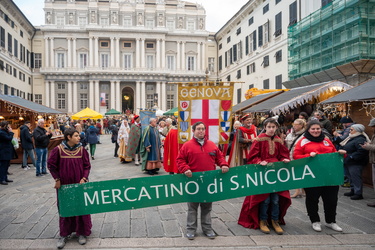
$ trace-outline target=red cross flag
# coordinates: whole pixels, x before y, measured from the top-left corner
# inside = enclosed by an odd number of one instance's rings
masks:
[[[230,119],[232,104],[233,86],[179,86],[178,93],[179,102],[178,109],[178,123],[179,137],[178,135],[179,143],[181,144],[191,139],[193,135],[192,133],[191,126],[195,123],[201,121],[206,125],[206,134],[207,138],[217,144],[226,144],[229,142],[230,128]]]

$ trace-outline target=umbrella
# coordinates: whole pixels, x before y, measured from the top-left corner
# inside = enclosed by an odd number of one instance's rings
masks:
[[[103,118],[103,115],[87,107],[86,109],[82,110],[81,111],[77,113],[72,116],[72,119],[76,120],[83,119],[99,119]]]
[[[105,115],[118,115],[122,113],[118,111],[112,108],[113,109],[110,109],[107,113],[106,111]]]
[[[177,116],[178,112],[178,107],[174,107],[176,108],[173,108],[163,114],[163,115],[167,115],[172,116],[172,115]]]

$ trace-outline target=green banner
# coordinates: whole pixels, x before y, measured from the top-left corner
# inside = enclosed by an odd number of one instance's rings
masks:
[[[339,185],[343,183],[343,157],[337,153],[325,154],[293,161],[289,163],[278,162],[264,166],[253,164],[230,168],[229,172],[224,174],[219,170],[193,173],[193,177],[189,178],[182,174],[127,179],[113,180],[80,184],[63,185],[58,192],[59,202],[60,217],[66,217],[107,212],[133,209],[185,202],[210,202],[257,194],[268,193],[307,187]]]

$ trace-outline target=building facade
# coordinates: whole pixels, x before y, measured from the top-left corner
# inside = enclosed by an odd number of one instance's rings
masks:
[[[309,1],[285,0],[249,0],[215,35],[218,46],[218,78],[225,81],[243,82],[241,83],[235,83],[234,104],[239,103],[245,99],[244,93],[250,88],[267,89],[279,89],[283,88],[282,83],[288,80],[288,27],[293,26],[311,13],[319,9],[332,1],[313,0]]]
[[[102,113],[111,108],[121,111],[130,110],[136,112],[140,108],[151,108],[157,106],[164,111],[177,106],[177,85],[168,82],[183,82],[202,81],[206,76],[206,71],[210,66],[210,74],[215,74],[216,47],[214,39],[205,29],[205,11],[202,6],[189,2],[161,0],[82,0],[52,1],[46,0],[45,5],[45,25],[41,26],[34,37],[33,48],[36,65],[34,71],[34,91],[35,99],[43,104],[70,114],[89,107]]]
[[[28,100],[32,100],[32,62],[32,39],[35,33],[35,30],[33,26],[15,4],[11,1],[0,1],[0,72],[0,94],[11,95],[18,96]]]

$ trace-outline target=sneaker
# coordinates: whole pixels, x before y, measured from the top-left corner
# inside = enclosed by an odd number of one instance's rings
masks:
[[[26,167],[28,171],[30,168],[31,167],[27,165]]]
[[[186,235],[187,239],[192,240],[194,240],[195,236],[195,233],[187,233]]]
[[[26,166],[22,166],[22,169],[26,171],[28,170],[28,167]]]
[[[79,244],[82,245],[86,244],[87,240],[87,237],[83,235],[80,235],[78,239]]]
[[[314,222],[313,224],[312,222],[312,227],[314,231],[319,232],[323,231],[322,230],[321,227],[321,223],[319,222]]]
[[[326,227],[330,228],[335,231],[340,232],[342,232],[342,228],[340,227],[335,223],[328,223],[327,222]]]
[[[67,241],[67,237],[62,237],[58,240],[57,244],[57,248],[59,249],[63,249]]]

